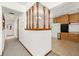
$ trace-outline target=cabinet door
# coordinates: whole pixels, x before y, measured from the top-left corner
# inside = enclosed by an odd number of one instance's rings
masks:
[[[65,15],[61,16],[54,18],[54,22],[56,23],[60,23],[67,24],[69,23],[68,16],[69,15]]]
[[[79,34],[69,34],[69,40],[79,42]]]
[[[79,23],[79,13],[74,13],[76,14],[71,14],[70,17],[70,23]]]
[[[61,22],[60,17],[56,17],[55,19],[54,17],[54,22],[56,23],[60,23]]]
[[[61,40],[68,40],[68,33],[61,33],[60,36],[61,36]]]
[[[61,17],[61,23],[66,24],[70,23],[69,22],[68,19],[68,15],[65,15]]]

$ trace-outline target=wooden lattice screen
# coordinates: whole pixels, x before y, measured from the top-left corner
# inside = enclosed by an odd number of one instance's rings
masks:
[[[48,11],[48,20],[47,18],[48,22],[48,27],[46,27],[46,23],[47,25],[46,20],[46,15],[45,17],[46,13],[46,7],[44,5],[43,7],[42,11],[43,9],[43,20],[42,18],[43,22],[42,28],[40,28],[39,24],[40,26],[39,19],[40,21],[39,16],[39,11],[40,3],[38,2],[36,2],[36,6],[35,6],[32,6],[26,13],[26,18],[27,16],[26,23],[27,23],[26,26],[26,30],[50,30],[51,29],[50,26],[50,10],[48,9],[47,13]],[[36,27],[35,28],[34,22],[35,18],[34,20],[34,8],[36,7],[37,11],[36,14],[37,12],[37,16],[36,21],[37,19],[36,23]]]

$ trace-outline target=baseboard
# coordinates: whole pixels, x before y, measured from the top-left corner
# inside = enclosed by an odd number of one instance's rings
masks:
[[[61,55],[57,54],[51,50],[49,52],[44,55],[45,56],[46,56],[51,52],[53,52],[56,56],[60,56]]]
[[[52,51],[56,56],[60,56],[60,55],[56,53],[52,50]]]
[[[4,54],[5,49],[5,45],[4,44],[4,49],[2,51],[2,55],[1,56],[5,55]]]
[[[32,57],[34,55],[21,43],[20,40],[19,41],[22,45],[27,51]]]
[[[50,50],[43,56],[47,56],[51,51],[52,53],[52,50]]]
[[[0,56],[3,56],[4,52],[5,51],[2,51],[2,55]]]

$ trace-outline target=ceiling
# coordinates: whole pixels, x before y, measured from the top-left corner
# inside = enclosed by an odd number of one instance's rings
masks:
[[[18,15],[22,13],[17,11],[16,11],[12,9],[4,7],[2,7],[2,12],[5,13],[9,13],[7,14],[14,13],[14,15]]]
[[[57,6],[58,5],[62,4],[63,3],[65,2],[40,2],[40,3],[49,9],[51,9]],[[16,2],[27,7],[28,6],[33,3],[34,4],[36,2]]]
[[[41,2],[40,2],[42,6],[43,4],[46,8],[50,9],[56,7],[56,6],[61,4],[65,2]],[[14,15],[18,15],[22,13],[19,12],[5,7],[2,7],[3,11],[2,9],[3,13],[8,13],[8,16],[11,12],[14,13]],[[27,6],[25,7],[29,9],[32,5],[34,5],[35,2],[15,2],[21,5],[25,6]],[[11,14],[11,19],[13,17]]]
[[[51,9],[57,6],[58,5],[62,4],[63,3],[65,2],[41,2],[41,4],[45,6],[49,9]]]
[[[40,3],[49,9],[56,7],[56,6],[61,4],[65,2],[40,2]],[[28,10],[35,2],[16,2],[16,3],[22,5],[27,7],[24,9]],[[16,15],[22,14],[19,12],[5,7],[1,8],[3,9],[3,12],[8,13],[12,12],[13,13]]]
[[[5,7],[2,7],[2,12],[6,20],[7,25],[8,24],[13,23],[15,22],[17,17],[18,17],[18,15],[22,13],[19,12]],[[10,13],[15,13],[13,14]]]

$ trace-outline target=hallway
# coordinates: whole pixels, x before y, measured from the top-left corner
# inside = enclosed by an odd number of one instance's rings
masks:
[[[22,45],[16,38],[11,38],[13,39],[9,39],[5,41],[5,47],[4,51],[3,56],[31,56],[28,52]],[[56,54],[55,54],[52,52],[51,52],[46,56],[56,56]]]
[[[30,56],[30,55],[26,50],[20,43],[16,38],[14,38],[12,39],[6,40],[5,43],[5,49],[3,55],[4,56]]]

